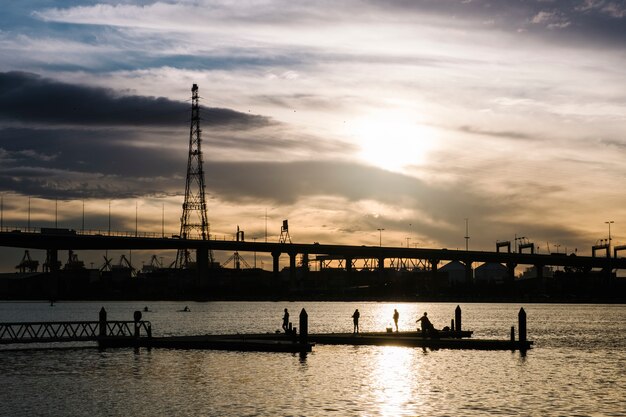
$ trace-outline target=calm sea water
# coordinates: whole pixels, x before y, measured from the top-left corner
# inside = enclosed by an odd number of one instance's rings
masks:
[[[462,416],[626,416],[626,305],[541,305],[523,305],[528,315],[528,335],[536,347],[523,356],[518,352],[493,352],[390,347],[346,346],[317,346],[306,356],[281,353],[251,353],[207,351],[112,349],[102,352],[94,348],[84,348],[0,350],[0,416],[8,416]],[[283,308],[289,308],[295,324],[301,307],[308,311],[310,332],[351,332],[353,310],[360,308],[362,331],[382,330],[390,324],[394,307],[400,312],[400,329],[415,329],[415,320],[426,310],[437,328],[449,324],[457,304],[439,303],[235,302],[182,303],[178,302],[83,302],[55,304],[1,302],[0,321],[75,320],[97,320],[99,308],[104,305],[111,320],[131,320],[133,312],[147,306],[152,310],[143,316],[152,322],[154,335],[272,332],[280,327]],[[462,304],[464,327],[475,331],[474,338],[508,338],[521,304]],[[187,305],[192,309],[189,313],[177,312]]]

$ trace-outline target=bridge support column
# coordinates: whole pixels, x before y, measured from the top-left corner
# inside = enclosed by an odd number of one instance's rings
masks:
[[[438,266],[439,260],[433,259],[429,260],[429,261],[431,265],[432,279],[434,281],[436,281],[438,269]]]
[[[279,273],[279,261],[281,253],[279,252],[273,252],[271,253],[273,260],[273,271],[274,277],[278,277]]]
[[[308,272],[309,270],[309,254],[307,253],[303,253],[302,256],[302,267],[304,271]]]
[[[353,259],[349,257],[347,257],[345,258],[346,266],[346,271],[348,275],[350,275],[352,271],[352,265]]]
[[[469,261],[465,261],[465,283],[467,284],[471,284],[473,283],[473,279],[472,262],[468,260]]]
[[[515,278],[515,268],[518,266],[516,265],[518,264],[510,262],[512,263],[507,263],[508,275],[508,279],[510,283],[513,283]]]
[[[546,285],[545,278],[543,272],[544,265],[536,264],[538,265],[534,265],[536,273],[537,280],[538,282],[539,288],[542,292],[545,291]]]
[[[295,253],[289,253],[289,266],[290,288],[295,290],[297,282],[297,277],[296,258],[297,254]]]
[[[209,271],[209,252],[208,248],[203,247],[196,250],[196,255],[197,283],[200,284],[206,281],[208,277]]]
[[[378,271],[378,282],[381,286],[384,281],[384,266],[385,258],[383,257],[379,257],[378,259],[378,263],[377,267]]]
[[[60,263],[58,259],[58,250],[56,249],[47,249],[47,265],[50,272],[58,272],[60,268]]]

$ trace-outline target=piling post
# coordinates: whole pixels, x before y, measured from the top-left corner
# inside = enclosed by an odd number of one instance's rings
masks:
[[[299,328],[300,326],[299,340],[301,344],[307,343],[308,337],[308,314],[304,308],[302,308],[302,309],[299,316]]]
[[[525,343],[527,339],[527,319],[525,310],[521,307],[518,316],[518,317],[519,339],[520,343]]]
[[[455,320],[453,319],[451,319],[451,324],[450,326],[451,332],[455,332]]]
[[[102,337],[106,337],[107,321],[107,313],[104,307],[102,307],[99,313],[99,336]]]
[[[510,338],[511,342],[515,342],[515,326],[511,326]]]
[[[455,330],[459,335],[460,336],[460,333],[462,329],[462,314],[461,309],[459,305],[458,304],[455,310]]]
[[[134,338],[138,340],[140,336],[140,328],[139,323],[142,317],[142,315],[141,311],[135,311],[133,316],[134,320]]]

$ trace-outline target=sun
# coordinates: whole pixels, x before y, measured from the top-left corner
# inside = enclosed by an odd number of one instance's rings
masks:
[[[425,162],[428,154],[432,149],[436,141],[435,133],[433,129],[420,123],[407,115],[398,112],[377,114],[370,118],[364,118],[356,121],[353,133],[360,150],[357,156],[366,163],[386,170],[398,172],[402,171],[409,166],[421,165]]]

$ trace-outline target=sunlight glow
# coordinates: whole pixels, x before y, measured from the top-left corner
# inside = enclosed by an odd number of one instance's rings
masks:
[[[354,132],[357,142],[361,149],[359,156],[366,163],[391,171],[400,172],[406,167],[413,165],[420,165],[424,163],[429,152],[433,149],[436,139],[435,130],[420,123],[402,112],[377,113],[373,118],[361,119],[356,122],[356,128]]]
[[[416,354],[414,350],[393,346],[380,347],[377,357],[377,366],[372,387],[376,394],[379,407],[379,415],[384,416],[396,416],[400,415],[407,410],[412,408],[418,403],[422,402],[423,398],[417,396],[413,389],[417,384],[416,380],[420,372],[420,363],[416,359]]]

